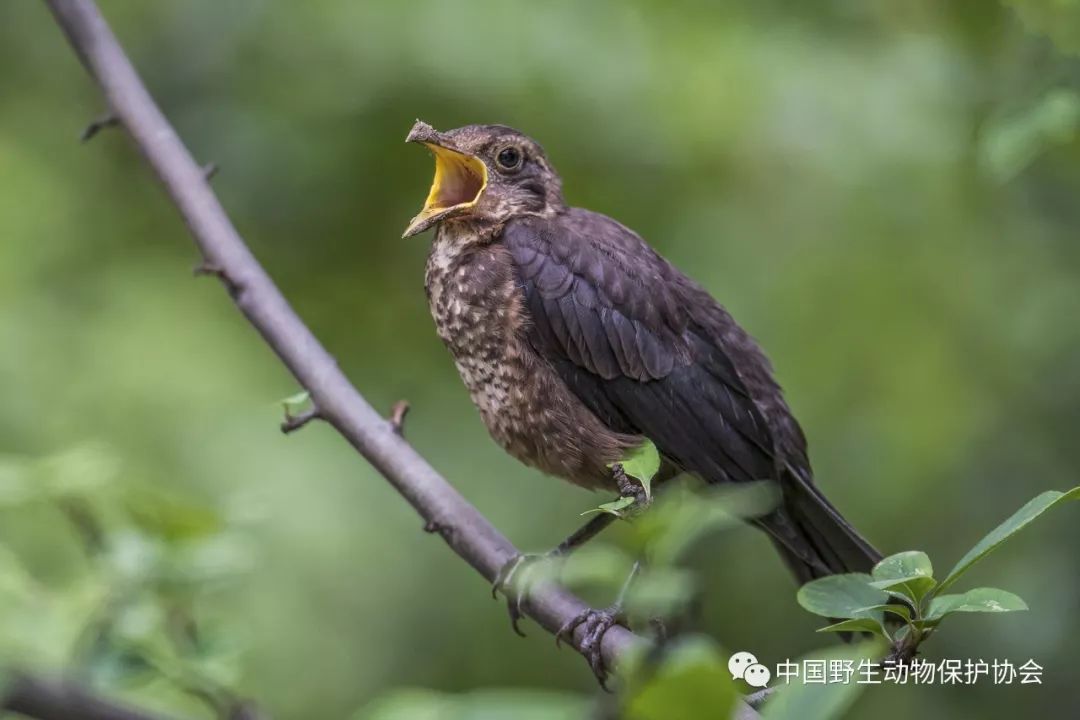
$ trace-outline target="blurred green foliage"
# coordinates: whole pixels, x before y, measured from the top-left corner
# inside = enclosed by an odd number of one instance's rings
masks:
[[[410,399],[409,439],[521,547],[541,551],[561,539],[599,499],[520,467],[490,443],[431,327],[421,288],[425,240],[397,240],[429,186],[430,159],[401,141],[417,116],[443,129],[473,122],[508,122],[540,139],[564,177],[568,199],[626,222],[713,292],[765,346],[807,432],[820,485],[851,520],[886,552],[912,547],[949,558],[1037,491],[1075,485],[1080,417],[1080,294],[1077,3],[1063,0],[940,3],[932,0],[708,3],[691,0],[318,2],[104,0],[103,9],[160,103],[198,158],[222,167],[213,184],[243,235],[304,318],[376,407]],[[190,693],[192,678],[257,698],[279,719],[348,717],[400,688],[422,688],[432,703],[463,697],[481,704],[519,690],[574,710],[595,685],[580,659],[537,631],[519,641],[478,577],[429,534],[389,487],[327,428],[314,425],[287,439],[276,432],[281,399],[298,389],[212,281],[189,277],[197,258],[181,223],[122,133],[108,129],[84,147],[76,142],[82,127],[105,109],[41,3],[0,4],[0,450],[0,650],[21,662],[52,668],[87,665],[81,638],[104,595],[129,587],[109,647],[167,638],[158,610],[177,601],[209,635],[207,647],[166,649],[168,670],[130,676],[125,656],[94,682],[158,707],[208,713]],[[1047,669],[1042,686],[875,687],[858,699],[858,717],[1009,717],[1080,712],[1072,671],[1080,660],[1076,524],[1060,522],[1017,538],[1015,551],[975,570],[979,583],[1016,589],[1033,609],[988,634],[978,619],[958,618],[932,649],[940,657],[1034,658]],[[740,527],[693,546],[683,560],[703,598],[697,630],[772,664],[822,646],[812,618],[798,609],[791,582],[763,535]],[[100,520],[108,549],[90,559],[64,497]],[[632,545],[628,527],[611,540]]]
[[[252,568],[255,559],[240,520],[182,500],[128,476],[112,450],[102,444],[83,444],[44,458],[0,457],[3,497],[0,512],[18,528],[20,517],[52,529],[52,551],[68,555],[51,566],[33,566],[26,560],[36,548],[23,545],[29,532],[13,532],[0,548],[0,664],[22,670],[56,674],[61,672],[104,691],[126,691],[153,708],[225,713],[238,701],[230,689],[239,679],[242,630],[222,621],[215,609],[215,597]]]

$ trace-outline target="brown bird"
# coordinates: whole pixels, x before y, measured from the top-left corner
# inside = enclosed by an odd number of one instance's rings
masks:
[[[869,570],[881,556],[826,499],[813,482],[805,437],[784,399],[764,352],[709,293],[653,250],[633,231],[601,214],[566,206],[561,180],[538,143],[511,127],[475,124],[443,133],[418,120],[406,140],[426,145],[435,155],[435,177],[424,207],[407,228],[406,238],[437,225],[426,269],[426,290],[436,327],[492,437],[521,462],[584,487],[628,493],[627,483],[609,467],[647,439],[653,442],[664,459],[663,478],[685,471],[714,484],[770,480],[781,488],[779,507],[752,522],[767,532],[799,583],[829,574]],[[555,550],[564,552],[598,532],[613,516],[601,515]],[[587,634],[596,670],[600,638],[613,619],[583,618],[594,625]]]

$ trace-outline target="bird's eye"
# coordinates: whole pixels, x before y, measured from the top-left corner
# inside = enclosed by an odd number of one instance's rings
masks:
[[[500,150],[496,156],[496,161],[500,169],[507,171],[513,171],[519,169],[522,164],[523,156],[521,152],[517,147],[509,146]]]

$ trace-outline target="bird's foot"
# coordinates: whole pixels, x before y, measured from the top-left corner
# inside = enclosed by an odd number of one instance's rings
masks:
[[[651,502],[651,497],[641,482],[627,475],[621,463],[616,463],[611,466],[612,476],[621,497],[630,497],[635,501],[631,507],[636,511],[644,510]]]
[[[560,646],[563,641],[571,642],[577,627],[584,626],[584,632],[580,646],[580,650],[588,662],[602,688],[608,690],[606,683],[609,674],[602,657],[602,643],[604,635],[615,625],[626,626],[627,621],[620,602],[614,605],[604,610],[587,609],[562,625],[555,636],[556,645]]]
[[[492,585],[492,596],[496,599],[499,592],[503,593],[507,599],[507,607],[514,633],[525,638],[525,633],[520,629],[519,622],[525,616],[522,607],[527,598],[530,589],[537,581],[536,572],[538,564],[549,562],[556,556],[555,552],[539,554],[520,553],[507,562],[499,571]]]

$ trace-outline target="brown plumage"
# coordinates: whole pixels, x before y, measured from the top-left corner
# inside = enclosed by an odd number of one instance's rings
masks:
[[[868,569],[880,556],[842,517],[813,484],[804,436],[783,398],[768,361],[756,343],[707,292],[655,252],[635,233],[605,216],[564,204],[560,180],[537,142],[504,126],[470,126],[442,134],[418,121],[408,140],[426,144],[437,156],[436,180],[424,209],[406,232],[407,236],[438,225],[426,271],[426,287],[435,324],[493,438],[520,461],[588,488],[616,488],[608,466],[648,437],[661,452],[668,472],[689,471],[714,484],[768,479],[779,484],[784,498],[779,508],[754,522],[767,531],[800,581],[832,573]]]

